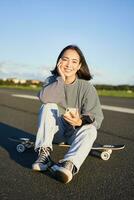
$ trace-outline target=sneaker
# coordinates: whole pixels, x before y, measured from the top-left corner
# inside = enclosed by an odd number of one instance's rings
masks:
[[[76,167],[75,166],[71,161],[67,160],[68,161],[64,161],[60,163],[59,161],[59,163],[52,166],[51,169],[56,179],[64,183],[67,183],[71,181],[73,177],[73,175],[74,175],[76,171]]]
[[[48,168],[49,167],[52,165],[52,161],[50,157],[50,149],[48,148],[40,148],[38,151],[38,158],[32,166],[32,169],[36,171],[46,171]]]

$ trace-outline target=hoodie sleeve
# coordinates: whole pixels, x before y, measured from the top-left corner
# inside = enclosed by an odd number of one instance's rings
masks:
[[[85,93],[83,101],[84,102],[83,104],[82,111],[82,115],[89,115],[89,116],[93,121],[93,126],[94,124],[96,128],[99,129],[101,125],[103,118],[104,118],[100,103],[100,101],[96,90],[94,86],[90,84]]]
[[[43,85],[43,87],[39,93],[38,98],[39,96],[40,101],[43,103],[55,103],[60,105],[65,106],[65,97],[64,86],[64,82],[60,76],[56,77],[54,76],[50,76],[52,77],[48,77],[45,81]]]

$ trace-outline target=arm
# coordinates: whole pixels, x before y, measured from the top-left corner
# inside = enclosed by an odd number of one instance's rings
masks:
[[[100,128],[102,121],[104,117],[102,111],[99,99],[97,92],[94,86],[90,84],[89,87],[86,92],[84,96],[83,103],[82,111],[83,125],[86,124],[91,123],[98,129]]]
[[[39,96],[40,101],[43,103],[55,103],[60,104],[64,106],[65,105],[65,101],[64,86],[64,82],[60,76],[56,77],[57,76],[50,76],[52,77],[48,77],[45,81],[43,85],[43,87],[39,93],[38,98]]]

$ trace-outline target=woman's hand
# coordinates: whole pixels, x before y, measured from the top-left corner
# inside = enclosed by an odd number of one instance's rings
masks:
[[[64,114],[63,117],[67,122],[73,126],[81,126],[82,122],[82,121],[79,114],[78,109],[75,113],[70,111],[70,112]]]
[[[58,63],[57,66],[58,72],[61,77],[62,77],[63,81],[65,81],[65,77],[61,69],[62,63],[62,59],[60,58]]]

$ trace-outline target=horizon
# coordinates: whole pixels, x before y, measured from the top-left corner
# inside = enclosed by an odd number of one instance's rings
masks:
[[[17,85],[19,82],[19,85],[21,81],[38,81],[42,83],[44,82],[38,79],[23,79],[19,78],[21,79],[15,77],[11,77],[9,78],[0,78],[0,82],[2,79],[3,82],[8,80],[11,81],[15,79],[19,81],[18,82]],[[117,87],[116,86],[118,87],[119,86],[127,86],[134,87],[134,84],[130,85],[132,84],[116,84],[118,85],[103,83],[105,84],[100,84],[97,83],[93,85],[98,85],[111,86],[115,87],[113,86]],[[92,80],[89,80],[90,83]],[[22,85],[25,83],[21,83]]]

